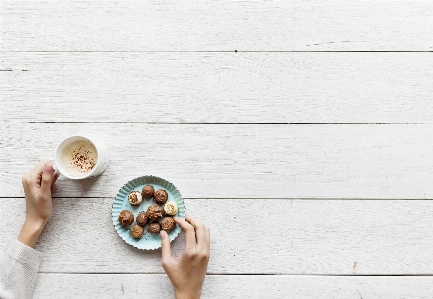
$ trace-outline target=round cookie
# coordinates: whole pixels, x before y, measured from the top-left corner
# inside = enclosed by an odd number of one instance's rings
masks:
[[[146,212],[147,217],[152,220],[158,220],[161,218],[162,218],[163,213],[163,209],[159,206],[154,204],[154,205],[149,206]]]
[[[135,190],[134,190],[130,192],[128,196],[128,201],[129,201],[131,205],[136,206],[140,205],[142,202],[142,196],[140,192]]]
[[[154,196],[154,191],[155,193],[154,187],[150,185],[145,185],[147,186],[144,186],[141,192],[143,198],[150,198]]]
[[[158,204],[163,204],[167,201],[168,197],[168,195],[167,191],[163,189],[158,189],[154,194],[154,201]]]
[[[130,230],[130,234],[133,238],[138,239],[139,239],[143,236],[144,232],[144,228],[142,226],[138,225],[134,225]]]
[[[150,223],[148,227],[148,231],[153,234],[158,234],[161,230],[161,225],[157,222],[152,222],[154,223]]]
[[[161,222],[161,226],[163,230],[168,231],[174,229],[176,224],[173,218],[171,217],[165,217]]]
[[[127,226],[131,225],[134,221],[134,215],[128,210],[123,210],[119,215],[118,219],[119,223],[123,226]]]

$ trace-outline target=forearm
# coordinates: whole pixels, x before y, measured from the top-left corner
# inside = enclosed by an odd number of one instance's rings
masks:
[[[18,241],[27,246],[34,248],[36,247],[36,244],[42,231],[45,226],[45,222],[38,220],[40,221],[34,221],[26,219],[22,227],[18,237]]]

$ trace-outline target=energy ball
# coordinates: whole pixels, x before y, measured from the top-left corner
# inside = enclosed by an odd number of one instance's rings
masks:
[[[142,226],[138,225],[134,225],[130,230],[130,234],[133,238],[138,239],[139,239],[143,236],[144,232],[144,230]]]
[[[159,206],[154,204],[154,205],[149,206],[146,212],[147,217],[152,220],[158,220],[161,218],[162,218],[163,213],[163,209]]]
[[[123,226],[127,226],[131,225],[134,221],[134,215],[128,210],[123,210],[119,215],[118,219],[119,223]]]
[[[150,185],[145,185],[147,186],[144,186],[141,192],[143,198],[152,198],[150,197],[154,196],[154,191],[155,193],[154,187]]]
[[[140,205],[142,202],[142,197],[141,192],[133,190],[135,191],[131,191],[128,196],[128,201],[129,201],[131,205],[136,206]]]
[[[148,231],[153,234],[158,234],[161,230],[161,226],[158,222],[154,222],[149,224]]]
[[[178,211],[178,207],[176,203],[177,202],[172,201],[168,201],[164,206],[164,210],[165,214],[172,216],[176,215]]]
[[[145,212],[142,212],[138,214],[136,218],[136,223],[141,226],[145,226],[147,224],[148,220],[148,218]]]
[[[174,229],[176,224],[173,218],[171,217],[165,217],[161,222],[161,226],[163,230],[168,231]]]
[[[158,204],[163,204],[167,201],[168,197],[168,192],[162,189],[158,189],[154,194],[154,201]]]

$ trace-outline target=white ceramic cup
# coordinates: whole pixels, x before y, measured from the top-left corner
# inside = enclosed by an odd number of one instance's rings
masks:
[[[109,161],[109,154],[108,149],[104,143],[95,136],[87,134],[79,134],[65,138],[57,147],[55,151],[55,169],[63,175],[71,179],[83,179],[98,176],[107,168]]]

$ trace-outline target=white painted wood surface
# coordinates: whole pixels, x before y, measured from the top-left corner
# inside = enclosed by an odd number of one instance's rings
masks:
[[[171,180],[186,198],[316,198],[433,199],[433,153],[430,146],[433,142],[432,125],[251,125],[170,125],[89,123],[91,124],[33,124],[7,123],[0,130],[2,137],[2,154],[1,161],[4,171],[0,174],[1,196],[23,196],[20,180],[23,173],[27,172],[39,159],[53,157],[56,144],[68,135],[82,131],[91,131],[101,137],[109,148],[111,162],[103,176],[82,182],[60,178],[55,196],[78,197],[113,197],[126,182],[136,177],[151,174]]]
[[[433,256],[430,249],[433,245],[433,201],[373,200],[256,200],[209,199],[203,198],[185,201],[188,213],[202,220],[211,229],[211,257],[208,269],[209,274],[277,274],[354,275],[433,275]],[[112,224],[111,215],[112,198],[56,198],[54,202],[54,215],[42,235],[38,247],[46,255],[40,269],[41,273],[129,273],[140,274],[164,273],[160,263],[161,250],[145,251],[136,249],[125,243],[117,234]],[[18,232],[24,215],[25,203],[23,199],[7,198],[0,201],[2,208],[1,224],[4,229],[0,237],[0,246],[4,247]],[[184,244],[183,236],[172,241],[175,253],[181,252]]]
[[[285,51],[296,50],[309,51],[313,50],[396,51],[402,50],[413,51],[432,50],[431,23],[433,16],[433,2],[426,0],[422,1],[410,0],[376,1],[372,0],[324,1],[202,1],[181,0],[159,1],[78,1],[2,1],[1,30],[3,41],[1,49],[5,51],[222,51]]]
[[[4,119],[23,122],[98,122],[193,123],[433,123],[433,84],[424,78],[433,78],[433,55],[429,53],[199,53],[87,53],[79,52],[45,53],[25,53],[8,53],[1,58],[1,68],[8,71],[0,72],[0,88],[5,91],[2,96]]]
[[[66,135],[88,130],[100,135],[110,148],[111,164],[101,177],[80,183],[60,178],[54,196],[54,214],[37,247],[45,254],[34,298],[97,298],[151,296],[173,297],[172,289],[160,265],[160,251],[142,252],[123,243],[110,224],[111,204],[115,193],[129,179],[151,173],[173,181],[185,197],[189,213],[203,220],[212,231],[212,254],[202,298],[431,298],[433,269],[433,206],[432,107],[433,49],[433,1],[389,1],[186,1],[18,1],[0,1],[0,119],[0,223],[4,231],[0,236],[0,253],[17,234],[25,213],[20,177],[40,159],[53,156],[54,147]],[[182,252],[183,234],[173,242],[175,253]],[[135,286],[134,278],[144,282]]]
[[[283,275],[273,276],[256,275],[252,276],[226,275],[208,275],[205,280],[202,298],[263,298],[272,299],[291,298],[296,299],[301,298],[318,299],[324,298],[347,299],[373,298],[384,299],[392,298],[397,299],[430,299],[433,292],[433,277],[363,277],[333,276],[287,276]],[[99,275],[65,274],[61,275],[51,274],[40,274],[38,279],[35,298],[57,298],[58,294],[62,294],[62,298],[86,298],[91,294],[92,298],[120,298],[128,296],[135,298],[153,298],[157,293],[159,298],[173,298],[172,287],[166,275],[141,275],[131,274],[123,275],[115,274]]]

